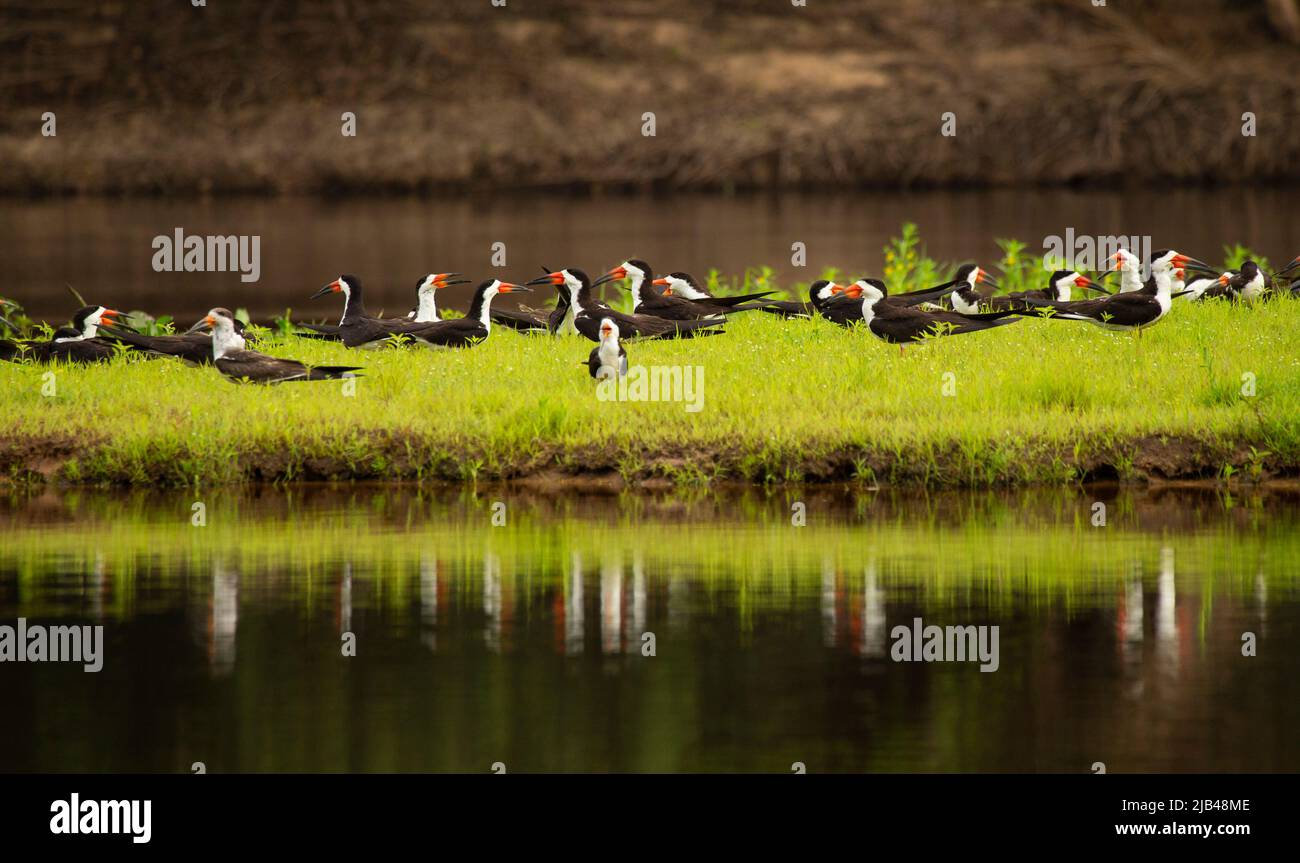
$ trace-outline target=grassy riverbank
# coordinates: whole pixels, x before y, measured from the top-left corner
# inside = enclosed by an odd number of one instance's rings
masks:
[[[1139,340],[1069,321],[1027,320],[993,332],[941,339],[900,352],[866,334],[818,321],[785,321],[752,313],[736,317],[718,338],[630,345],[632,364],[700,367],[704,375],[702,410],[690,413],[683,402],[601,402],[583,365],[590,342],[495,331],[486,343],[465,351],[388,350],[366,353],[290,336],[268,341],[265,351],[318,364],[355,364],[367,367],[350,397],[341,381],[266,387],[232,385],[213,369],[127,356],[100,367],[55,369],[51,396],[44,367],[0,363],[0,473],[12,479],[82,483],[197,485],[255,480],[362,479],[593,481],[617,487],[625,483],[856,481],[936,487],[1065,482],[1104,478],[1263,478],[1300,473],[1300,300],[1280,299],[1251,308],[1219,304],[1183,305]],[[1255,396],[1242,393],[1253,379]]]

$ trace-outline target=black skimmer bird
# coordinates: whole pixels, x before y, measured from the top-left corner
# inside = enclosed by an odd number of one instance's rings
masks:
[[[465,318],[444,320],[425,324],[415,324],[403,329],[402,335],[411,337],[419,343],[435,347],[464,347],[473,345],[489,336],[494,318],[491,311],[492,299],[499,294],[532,291],[527,287],[493,279],[482,282],[475,291]]]
[[[1277,271],[1274,275],[1275,279],[1283,283],[1289,283],[1288,291],[1293,294],[1300,294],[1300,256],[1296,256],[1281,270]],[[1279,284],[1277,290],[1282,291],[1281,283]]]
[[[429,273],[417,280],[417,305],[405,318],[416,323],[429,323],[441,320],[438,310],[435,291],[454,285],[470,283],[468,279],[459,279],[460,273]]]
[[[599,341],[600,320],[608,318],[618,325],[620,333],[625,337],[657,338],[708,335],[722,331],[718,328],[722,322],[713,320],[671,320],[647,314],[625,314],[615,311],[594,297],[592,283],[584,271],[574,268],[566,268],[530,281],[528,285],[550,284],[560,290],[561,304],[565,303],[566,293],[568,300],[560,329],[571,326],[591,341]]]
[[[1227,271],[1217,277],[1215,284],[1204,290],[1199,297],[1204,299],[1217,298],[1227,298],[1250,303],[1264,296],[1268,292],[1276,289],[1286,280],[1277,274],[1269,276],[1254,260],[1245,260],[1238,271]]]
[[[916,306],[931,302],[951,293],[952,289],[968,282],[973,275],[963,267],[958,269],[958,276],[946,282],[927,288],[892,294],[887,293],[882,303],[902,307]],[[870,284],[878,288],[884,283],[877,279],[862,278],[843,289],[843,293],[852,298],[860,299],[862,291]],[[990,284],[996,284],[986,273],[985,280]]]
[[[600,341],[597,347],[591,350],[587,362],[591,377],[599,380],[627,376],[628,360],[626,350],[620,343],[618,326],[611,318],[605,317],[600,320]]]
[[[1070,302],[1075,288],[1107,293],[1099,285],[1087,277],[1073,270],[1057,270],[1050,274],[1046,287],[987,297],[980,296],[968,288],[961,288],[963,300],[971,301],[978,297],[975,308],[983,307],[992,310],[1012,310],[1027,311],[1032,314],[1041,310],[1027,304],[1030,299],[1060,302]]]
[[[1185,296],[1189,293],[1185,288],[1186,269],[1190,269],[1217,277],[1217,271],[1198,260],[1169,249],[1160,249],[1151,254],[1150,263],[1152,273],[1137,291],[1121,291],[1121,293],[1139,293],[1149,296],[1155,296],[1159,287],[1155,274],[1157,267],[1168,273],[1171,297]]]
[[[1133,330],[1138,333],[1161,320],[1171,309],[1173,270],[1193,264],[1200,268],[1207,265],[1172,250],[1160,250],[1152,255],[1150,284],[1137,291],[1125,291],[1095,299],[1067,302],[1031,299],[1027,301],[1030,305],[1054,309],[1054,317],[1070,320],[1083,320],[1110,330]]]
[[[833,298],[850,290],[852,298],[860,297],[860,289],[850,289],[825,279],[818,279],[809,284],[809,302],[803,302],[792,300],[775,300],[765,302],[762,306],[763,311],[789,318],[794,317],[808,318],[824,310],[825,305]]]
[[[1184,280],[1180,298],[1186,301],[1195,301],[1207,298],[1207,292],[1214,290],[1220,283],[1220,277],[1210,274],[1199,274],[1194,276],[1189,280]],[[1174,287],[1177,287],[1177,280],[1174,280]],[[1234,271],[1229,275],[1235,275]]]
[[[718,306],[729,309],[744,304],[754,303],[771,295],[776,291],[765,291],[747,294],[727,296],[713,296],[690,274],[681,272],[674,272],[667,277],[667,287],[663,293],[669,295],[712,306]]]
[[[233,381],[266,384],[298,381],[337,379],[352,376],[362,367],[330,366],[310,367],[298,361],[273,357],[246,349],[244,338],[236,331],[234,316],[228,309],[214,307],[197,326],[205,324],[212,328],[211,345],[214,364],[221,373]]]
[[[675,308],[685,314],[693,312],[696,317],[721,317],[730,313],[764,309],[766,304],[760,300],[774,292],[769,291],[730,297],[713,297],[701,289],[693,276],[684,272],[675,272],[666,276],[654,279],[652,285],[663,289],[661,294],[649,286],[642,285],[643,297],[649,297],[651,304],[644,307],[644,311],[666,317],[673,317],[668,311]]]
[[[826,315],[828,306],[833,300],[843,297],[859,300],[863,286],[870,280],[863,279],[847,287],[826,279],[818,279],[809,284],[809,302],[789,301],[765,301],[762,305],[762,310],[788,317],[810,317],[814,314]],[[842,323],[841,319],[847,314],[852,316],[851,305],[837,304],[832,319]]]
[[[430,323],[440,321],[435,296],[437,290],[454,285],[471,283],[466,279],[456,279],[461,273],[431,273],[417,281],[417,306],[406,318],[416,323]],[[547,320],[526,310],[510,310],[498,309],[491,312],[492,322],[521,331],[545,331],[547,327]]]
[[[693,320],[697,318],[724,315],[733,311],[746,311],[760,306],[745,304],[750,301],[771,295],[771,291],[734,297],[714,298],[702,289],[690,274],[677,272],[666,278],[655,278],[650,266],[642,260],[630,259],[619,266],[612,269],[593,283],[593,288],[608,282],[629,279],[633,301],[633,311],[676,320]],[[660,292],[655,287],[666,288]]]
[[[988,299],[976,286],[988,283],[993,288],[997,288],[997,282],[987,271],[974,264],[965,264],[958,268],[953,280],[949,284],[952,288],[949,298],[953,310],[963,314],[978,314],[981,304]]]
[[[1128,250],[1121,248],[1112,255],[1109,260],[1114,271],[1118,271],[1121,275],[1121,283],[1117,293],[1129,293],[1141,290],[1145,286],[1141,274],[1141,262],[1139,256]]]
[[[572,304],[571,292],[566,282],[555,286],[557,291],[557,304],[548,317],[548,330],[554,335],[577,335],[578,331],[574,325],[574,317],[575,313]]]
[[[342,293],[345,301],[344,310],[338,325],[333,328],[307,324],[302,325],[327,337],[335,337],[348,347],[370,349],[392,344],[396,341],[395,336],[400,336],[414,327],[429,326],[404,319],[386,319],[373,317],[367,313],[364,304],[362,283],[357,276],[345,274],[327,284],[311,296],[312,299],[332,293]]]
[[[851,286],[844,286],[829,280],[816,280],[810,286],[810,304],[815,306],[822,317],[842,326],[848,326],[854,322],[863,320],[862,305],[856,300],[860,300],[866,287],[873,285],[884,285],[879,280],[863,279]]]
[[[15,361],[29,360],[35,363],[44,364],[53,362],[88,363],[108,361],[120,351],[113,343],[98,337],[98,328],[102,325],[114,324],[124,313],[95,304],[81,308],[73,315],[71,326],[58,328],[47,341],[0,341],[0,359]]]
[[[155,356],[174,357],[192,365],[204,365],[213,363],[212,335],[210,331],[200,330],[207,325],[201,321],[185,333],[159,336],[150,336],[115,328],[105,329],[102,338],[127,345],[139,352]],[[236,319],[233,323],[236,334],[242,339],[246,337],[244,324]]]
[[[965,314],[953,312],[929,312],[907,305],[898,305],[885,302],[888,292],[884,282],[870,278],[862,289],[860,302],[847,295],[838,296],[829,304],[834,306],[853,305],[859,308],[860,318],[874,335],[887,342],[900,345],[900,352],[905,344],[924,340],[931,337],[972,333],[1014,323],[1019,320],[1017,311],[1000,311],[976,314]]]
[[[652,270],[646,262],[636,259],[629,259],[619,266],[612,269],[595,280],[592,284],[593,288],[611,282],[627,279],[631,281],[630,287],[633,304],[633,313],[641,312],[640,305],[647,297],[658,294],[650,290],[643,292],[642,288],[648,288],[654,277]]]
[[[882,284],[879,280],[862,278],[847,286],[823,279],[812,282],[809,287],[809,301],[805,303],[794,301],[764,301],[761,309],[787,317],[808,317],[817,312],[839,323],[861,319],[860,312],[854,304],[835,302],[835,310],[827,315],[828,308],[832,301],[842,298],[860,299],[864,288],[869,284]],[[888,295],[884,302],[899,306],[910,306],[936,299],[948,291],[957,281],[951,280],[940,285],[905,293]]]
[[[1023,302],[1029,299],[1040,299],[1061,302],[1070,302],[1075,288],[1106,294],[1105,289],[1096,282],[1075,270],[1057,270],[1049,275],[1047,287],[1011,293],[992,299],[1011,299]]]

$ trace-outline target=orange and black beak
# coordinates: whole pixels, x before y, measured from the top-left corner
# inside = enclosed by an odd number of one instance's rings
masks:
[[[673,296],[673,291],[668,278],[666,277],[660,277],[653,280],[652,283],[655,286],[663,287],[662,296]]]
[[[1174,268],[1185,269],[1189,269],[1212,274],[1218,271],[1199,260],[1177,252],[1172,258],[1171,263]]]
[[[525,283],[529,286],[542,285],[549,285],[557,287],[563,286],[565,283],[564,273],[560,271],[555,271]]]
[[[511,283],[505,282],[498,282],[498,292],[501,293],[526,292],[532,292],[532,288]]]
[[[593,287],[609,282],[623,279],[627,277],[627,271],[625,267],[621,265],[612,269],[604,275],[599,278],[593,283]]]
[[[981,267],[977,267],[975,280],[976,284],[987,284],[994,288],[999,288],[997,280],[987,271]]]
[[[1100,286],[1085,276],[1079,275],[1073,280],[1076,287],[1086,290],[1091,290],[1102,293],[1108,293]]]
[[[432,282],[433,286],[440,289],[459,284],[468,284],[470,280],[455,278],[462,275],[461,273],[442,273],[434,275]]]
[[[313,294],[310,298],[314,299],[330,293],[337,293],[342,291],[342,283],[341,278],[329,283]]]

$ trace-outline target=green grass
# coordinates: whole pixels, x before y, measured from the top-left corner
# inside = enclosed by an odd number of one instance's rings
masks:
[[[845,330],[820,320],[790,322],[754,312],[735,316],[721,337],[629,344],[631,364],[701,366],[705,376],[703,411],[688,413],[680,402],[600,402],[583,362],[593,344],[578,337],[525,336],[498,327],[480,346],[455,352],[412,349],[364,352],[292,336],[271,336],[261,349],[314,364],[366,366],[351,398],[334,381],[266,387],[231,384],[214,369],[128,356],[96,367],[46,367],[0,363],[0,476],[79,483],[197,485],[260,479],[379,478],[467,481],[582,474],[698,486],[725,480],[768,483],[843,480],[935,486],[983,486],[1149,476],[1262,479],[1300,469],[1300,301],[1285,296],[1251,307],[1177,303],[1173,313],[1141,337],[1106,332],[1081,322],[1030,319],[991,332],[933,340],[900,352],[860,329]],[[922,256],[889,273],[909,288],[942,276],[945,268]],[[904,262],[914,240],[890,246]],[[770,284],[768,273],[756,270],[747,285]],[[1254,376],[1255,396],[1241,394],[1246,374]],[[42,394],[51,370],[56,394]]]

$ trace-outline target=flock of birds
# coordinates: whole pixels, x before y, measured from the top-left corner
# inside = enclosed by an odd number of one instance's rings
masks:
[[[1110,329],[1140,331],[1165,318],[1177,298],[1201,301],[1217,298],[1250,303],[1276,293],[1300,294],[1300,255],[1271,275],[1249,260],[1238,271],[1218,272],[1203,262],[1173,250],[1160,250],[1150,255],[1148,279],[1142,279],[1139,256],[1121,249],[1108,261],[1122,279],[1114,294],[1078,271],[1053,271],[1044,288],[997,295],[997,282],[989,272],[973,264],[962,265],[952,280],[926,289],[891,295],[881,279],[863,278],[845,286],[826,279],[812,282],[807,302],[771,300],[772,291],[733,296],[713,296],[686,272],[656,277],[647,263],[632,258],[592,281],[582,269],[570,268],[549,272],[522,285],[493,279],[478,284],[465,317],[444,319],[439,315],[435,292],[451,285],[469,283],[456,273],[430,273],[417,281],[417,307],[404,317],[374,317],[366,311],[360,279],[343,274],[312,296],[342,294],[345,308],[337,325],[298,324],[297,335],[338,341],[352,349],[408,343],[447,348],[469,348],[487,338],[494,324],[522,331],[550,334],[577,333],[596,343],[585,363],[594,379],[627,375],[627,353],[622,340],[692,337],[721,333],[729,315],[752,310],[794,319],[820,316],[843,326],[863,326],[879,339],[901,346],[929,338],[982,331],[1011,324],[1026,316],[1085,321]],[[125,350],[178,358],[194,364],[212,364],[231,380],[261,383],[332,379],[356,375],[361,366],[314,366],[249,350],[243,326],[227,308],[214,308],[186,333],[150,336],[133,331],[124,313],[102,306],[85,306],[47,339],[0,339],[0,360],[41,363],[92,363],[110,359]],[[558,293],[555,309],[492,310],[492,300],[500,294],[530,291],[539,286],[553,287]],[[627,282],[632,292],[633,312],[621,313],[602,302],[595,289],[609,282]],[[1098,293],[1095,298],[1071,299],[1075,288]],[[0,315],[0,324],[18,334],[18,328]],[[15,305],[0,298],[0,313]]]

